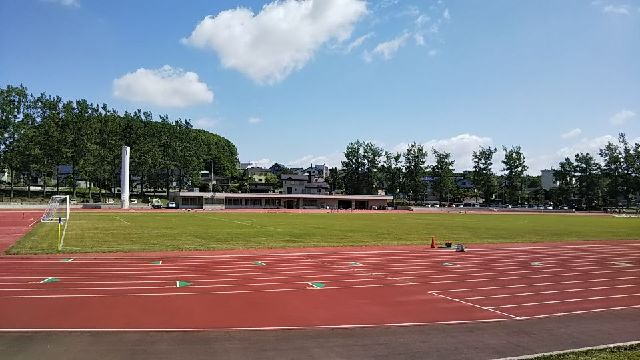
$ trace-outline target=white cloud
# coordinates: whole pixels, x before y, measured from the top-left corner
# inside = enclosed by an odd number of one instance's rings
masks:
[[[450,15],[448,7],[447,10],[446,8],[443,14],[443,19],[445,19],[447,21],[451,20],[450,19]]]
[[[492,138],[479,136],[471,134],[465,133],[446,139],[431,140],[425,143],[424,145],[430,152],[432,147],[437,150],[450,152],[455,162],[454,166],[457,171],[469,170],[472,166],[472,153],[477,150],[481,146],[489,146],[493,144]]]
[[[575,128],[561,135],[561,138],[566,139],[574,138],[580,135],[581,135],[582,131],[580,128]]]
[[[411,34],[405,32],[405,33],[391,40],[384,42],[380,43],[370,52],[365,52],[364,57],[366,61],[371,61],[374,55],[379,56],[386,60],[391,59],[400,48],[405,45]]]
[[[317,165],[318,164],[324,164],[329,167],[341,167],[341,162],[345,159],[343,152],[336,152],[331,154],[323,155],[307,155],[297,159],[286,162],[288,167],[307,167],[311,164]]]
[[[602,148],[609,142],[616,142],[616,137],[609,135],[604,135],[599,137],[588,139],[589,138],[584,138],[570,146],[562,148],[556,152],[558,162],[566,157],[573,158],[575,154],[580,153],[589,153],[597,157],[598,151]]]
[[[619,125],[617,126],[623,125],[636,116],[636,113],[630,110],[622,110],[610,117],[609,121],[614,125]]]
[[[65,6],[72,7],[80,7],[80,1],[78,0],[44,0],[47,2],[54,3]]]
[[[194,128],[197,128],[207,130],[213,130],[220,124],[219,120],[212,117],[203,117],[195,120],[192,124]]]
[[[282,81],[294,71],[302,69],[321,46],[331,40],[342,42],[350,38],[354,26],[367,12],[367,2],[360,0],[283,0],[270,3],[264,6],[257,15],[249,9],[241,7],[220,12],[217,16],[207,16],[198,24],[189,37],[185,38],[181,42],[195,47],[212,49],[217,53],[223,67],[237,70],[260,84],[272,84]]]
[[[440,52],[437,50],[433,49],[429,51],[428,54],[428,55],[432,57],[437,55]]]
[[[248,119],[248,123],[253,124],[257,124],[262,122],[262,119],[258,117],[251,117]]]
[[[213,92],[209,90],[206,84],[200,81],[198,75],[193,72],[185,72],[181,69],[166,65],[159,69],[149,69],[141,68],[132,73],[128,73],[113,81],[113,93],[115,97],[138,103],[147,103],[160,106],[171,107],[184,107],[196,104],[207,103],[211,103],[214,98]]]
[[[256,160],[252,160],[250,161],[251,165],[251,167],[256,167],[267,168],[271,167],[274,163],[275,162],[267,158],[263,158],[263,159]]]
[[[345,50],[346,53],[349,53],[356,48],[360,46],[368,39],[374,36],[374,33],[371,32],[359,37],[353,41],[349,44],[347,46]]]
[[[628,6],[624,5],[607,5],[603,7],[603,12],[608,14],[621,15],[630,15],[630,12]]]
[[[457,171],[469,170],[472,166],[472,153],[477,150],[481,146],[489,146],[493,145],[493,139],[488,137],[483,137],[476,135],[466,133],[445,139],[433,139],[422,143],[426,150],[430,153],[433,147],[437,150],[450,152],[455,162],[454,166]],[[410,144],[406,142],[402,142],[392,148],[391,151],[396,152],[404,152]],[[497,154],[493,162],[499,162]],[[430,154],[428,160],[429,163],[433,158]]]

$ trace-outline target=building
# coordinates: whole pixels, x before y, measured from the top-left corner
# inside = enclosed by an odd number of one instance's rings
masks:
[[[319,181],[324,181],[324,177],[325,178],[328,176],[329,172],[329,168],[324,164],[320,165],[316,165],[310,164],[312,165],[308,168],[304,170],[304,173],[310,175],[315,179],[322,179]]]
[[[379,209],[385,209],[389,203],[393,200],[393,196],[377,195],[328,195],[306,194],[276,194],[244,193],[215,193],[193,192],[171,192],[169,200],[175,202],[179,208],[188,209],[310,209],[356,209],[360,210]]]
[[[555,178],[553,173],[554,171],[553,169],[549,170],[550,169],[543,169],[545,170],[541,170],[541,180],[542,188],[547,191],[558,187],[558,183]]]
[[[304,194],[325,195],[329,193],[330,187],[325,181],[315,181],[316,179],[311,174],[307,175],[283,174],[281,178],[283,185],[282,194]]]
[[[252,182],[257,183],[265,183],[267,175],[272,173],[269,169],[265,169],[260,167],[251,167],[246,169],[247,174],[252,178]]]

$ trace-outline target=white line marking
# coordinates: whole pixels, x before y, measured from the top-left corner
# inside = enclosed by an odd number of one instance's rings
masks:
[[[483,310],[489,311],[505,316],[515,319],[517,318],[516,316],[500,311],[496,310],[492,308],[480,306],[466,301],[446,296],[430,290],[429,294],[433,295],[453,301],[461,303],[467,305],[482,309]]]

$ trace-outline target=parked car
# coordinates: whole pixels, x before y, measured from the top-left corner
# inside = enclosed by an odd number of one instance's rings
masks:
[[[160,200],[161,199],[153,199],[152,198],[151,205],[153,209],[160,209],[162,208],[162,204]]]
[[[174,202],[168,202],[167,207],[167,208],[171,209],[175,209],[177,208],[177,204]]]

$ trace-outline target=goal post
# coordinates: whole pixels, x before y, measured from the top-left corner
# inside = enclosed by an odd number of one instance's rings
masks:
[[[70,214],[70,200],[68,195],[53,195],[51,198],[44,213],[41,218],[41,222],[46,223],[58,223],[58,228],[57,235],[58,241],[58,250],[60,251],[63,246]]]
[[[41,218],[41,222],[59,222],[61,221],[66,223],[68,221],[70,213],[70,201],[68,195],[55,195],[52,196],[44,213]]]

